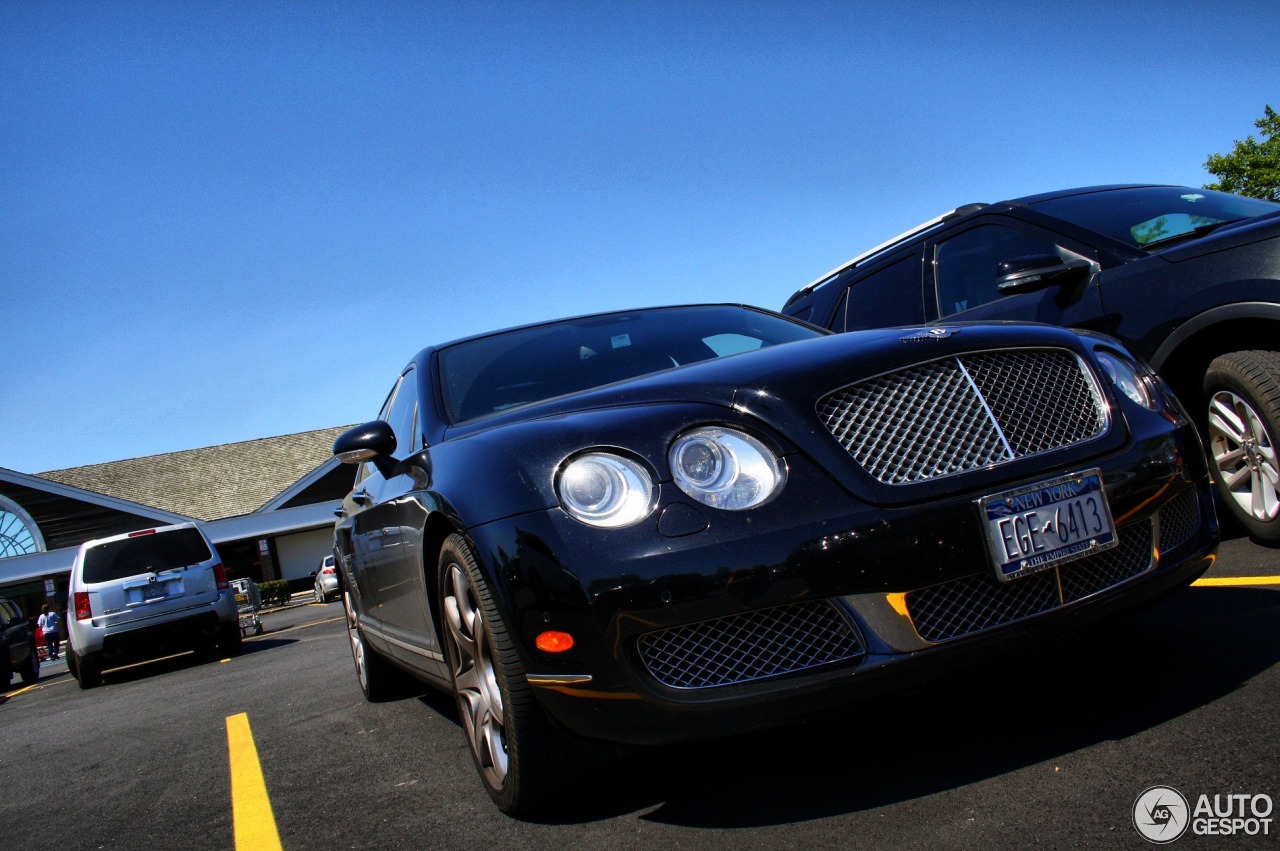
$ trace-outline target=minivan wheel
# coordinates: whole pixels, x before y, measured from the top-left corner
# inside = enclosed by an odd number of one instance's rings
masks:
[[[493,802],[508,815],[528,815],[565,804],[568,785],[577,763],[577,751],[544,714],[532,692],[506,625],[478,566],[478,561],[463,537],[456,534],[446,539],[439,561],[445,650],[459,713],[476,768]]]
[[[1277,455],[1280,439],[1280,354],[1268,351],[1247,351],[1228,354],[1214,360],[1205,375],[1204,388],[1207,405],[1207,447],[1219,493],[1228,510],[1256,542],[1271,546],[1280,546],[1280,466]]]

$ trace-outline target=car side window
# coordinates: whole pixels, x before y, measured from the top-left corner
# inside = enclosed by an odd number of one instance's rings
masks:
[[[1066,258],[1077,256],[1050,240],[1001,225],[987,224],[978,226],[938,244],[935,250],[935,273],[940,315],[947,316],[977,307],[1003,297],[997,290],[998,267],[1001,262],[1027,256],[1053,254]]]
[[[417,417],[418,403],[414,370],[410,368],[402,377],[391,401],[385,419],[391,426],[396,436],[397,456],[404,458],[422,448],[422,442],[417,433]]]
[[[915,324],[925,321],[921,288],[919,252],[871,273],[858,278],[846,290],[842,298],[842,304],[831,321],[831,329],[835,331],[850,331],[898,325]]]

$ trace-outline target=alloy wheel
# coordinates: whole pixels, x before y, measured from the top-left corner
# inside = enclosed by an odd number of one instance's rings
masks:
[[[344,609],[346,615],[348,635],[358,680],[363,691],[368,692],[368,674],[364,643],[359,633],[358,621],[350,597],[349,593],[344,593],[343,599]]]
[[[1277,451],[1262,419],[1245,398],[1226,390],[1220,390],[1211,397],[1208,421],[1211,452],[1223,484],[1241,510],[1258,521],[1267,522],[1280,517],[1280,467],[1277,463]]]
[[[443,602],[449,642],[453,651],[452,670],[460,711],[467,736],[483,775],[493,789],[502,789],[509,767],[504,720],[503,700],[495,666],[491,637],[473,587],[467,574],[459,564],[453,563],[447,567],[446,594]]]

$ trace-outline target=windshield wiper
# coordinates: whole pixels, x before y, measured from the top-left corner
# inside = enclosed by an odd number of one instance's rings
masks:
[[[1151,241],[1140,245],[1144,249],[1149,249],[1177,241],[1200,237],[1225,226],[1244,220],[1244,218],[1238,218],[1201,225],[1190,230]]]

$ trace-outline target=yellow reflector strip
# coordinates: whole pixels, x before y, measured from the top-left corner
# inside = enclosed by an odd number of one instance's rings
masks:
[[[233,813],[235,848],[239,851],[283,851],[248,720],[247,714],[242,713],[226,718],[230,765],[231,795]]]

